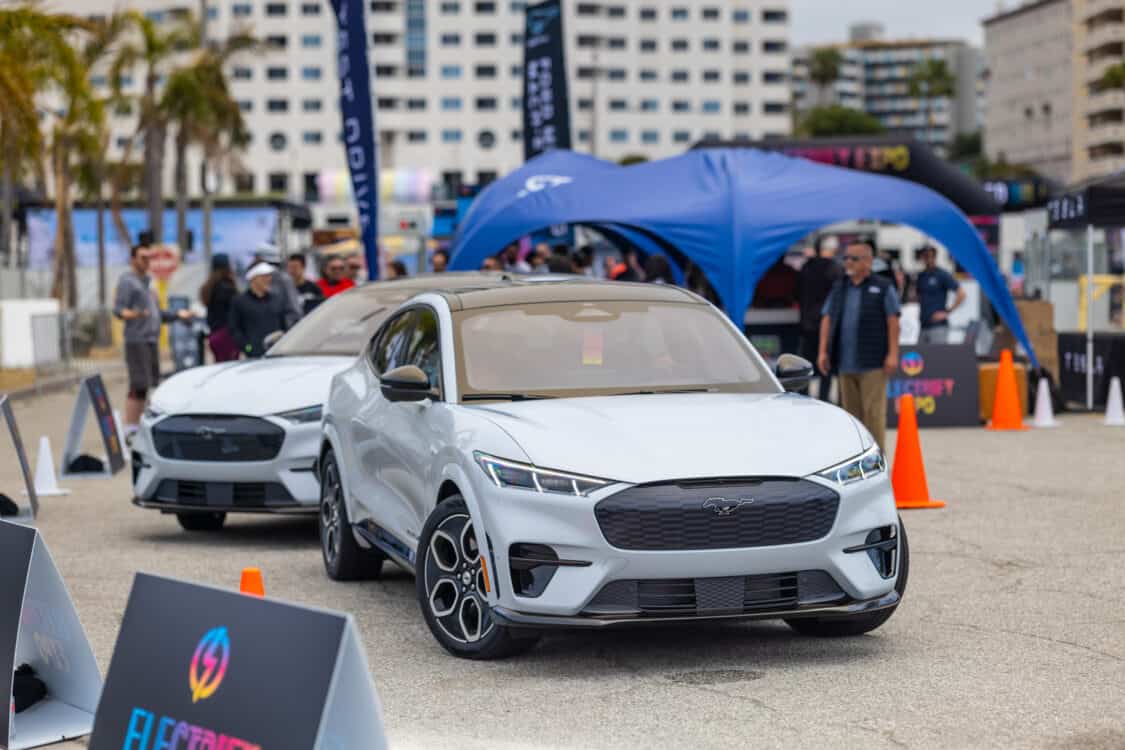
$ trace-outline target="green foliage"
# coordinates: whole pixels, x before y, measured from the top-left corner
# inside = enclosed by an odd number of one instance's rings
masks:
[[[627,154],[618,159],[618,164],[622,166],[626,166],[648,162],[650,160],[646,156],[639,154]]]
[[[813,108],[807,112],[798,124],[798,134],[807,137],[823,137],[832,136],[878,134],[884,132],[884,127],[876,118],[866,112],[838,105]]]
[[[813,50],[808,63],[809,79],[819,86],[826,87],[836,82],[839,78],[843,57],[839,49],[832,47],[821,47]]]
[[[978,157],[983,153],[982,136],[979,130],[972,133],[960,133],[955,137],[950,149],[949,158],[952,161],[960,161]]]
[[[950,71],[945,61],[941,59],[929,58],[920,62],[914,67],[908,80],[908,89],[911,96],[929,99],[951,97],[956,93],[956,78]]]

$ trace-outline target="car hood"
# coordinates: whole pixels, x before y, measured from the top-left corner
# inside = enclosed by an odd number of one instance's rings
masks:
[[[851,416],[835,406],[793,394],[657,394],[540,400],[472,407],[508,433],[535,465],[632,483],[688,478],[765,475],[782,476],[807,476],[861,453],[870,440]]]
[[[311,356],[307,357],[281,357],[223,363],[189,369],[175,375],[159,386],[152,396],[151,407],[163,413],[240,414],[258,416],[272,414],[324,403],[327,398],[332,376],[348,367],[355,358],[339,356]]]

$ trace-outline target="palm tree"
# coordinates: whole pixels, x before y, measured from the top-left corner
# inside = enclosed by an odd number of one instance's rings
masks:
[[[908,90],[911,97],[923,99],[926,115],[926,126],[927,138],[933,127],[933,118],[934,110],[933,103],[934,99],[953,97],[956,91],[956,79],[947,66],[945,60],[934,58],[929,58],[920,62],[914,67],[908,80]]]
[[[809,78],[817,87],[816,104],[820,104],[824,90],[831,86],[839,79],[840,71],[843,61],[843,56],[839,49],[832,47],[822,47],[813,50],[808,65]]]
[[[168,119],[160,109],[158,87],[171,73],[182,54],[200,45],[200,26],[191,13],[179,13],[170,24],[158,23],[135,10],[127,14],[139,38],[130,40],[120,45],[112,66],[112,77],[115,94],[121,95],[123,76],[140,65],[144,74],[144,84],[139,100],[139,114],[136,137],[143,140],[144,158],[142,169],[142,184],[146,199],[149,218],[149,226],[155,243],[163,242],[163,178],[164,156],[168,125]]]
[[[174,181],[176,195],[177,241],[182,249],[187,245],[186,211],[189,189],[187,171],[187,151],[191,144],[202,146],[204,159],[210,163],[246,143],[245,127],[239,106],[230,93],[224,67],[234,55],[257,48],[258,42],[250,34],[238,33],[228,38],[223,44],[201,51],[191,65],[176,69],[169,77],[159,104],[159,110],[169,123],[176,126],[175,144]],[[211,208],[208,200],[205,211]]]

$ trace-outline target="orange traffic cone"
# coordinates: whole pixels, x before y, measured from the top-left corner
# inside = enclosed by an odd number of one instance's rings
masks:
[[[243,569],[241,576],[240,587],[240,592],[244,594],[261,597],[265,596],[262,574],[259,568],[253,567],[248,567]]]
[[[900,397],[898,405],[899,416],[894,463],[891,476],[897,508],[939,508],[945,506],[945,502],[940,500],[932,500],[929,495],[921,449],[913,395],[905,394]]]
[[[1029,429],[1024,425],[1022,418],[1022,410],[1011,350],[1005,348],[1001,353],[999,369],[997,375],[992,418],[986,429],[996,431],[1017,431]]]

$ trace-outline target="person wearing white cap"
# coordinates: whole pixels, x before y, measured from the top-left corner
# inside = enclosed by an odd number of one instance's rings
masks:
[[[267,262],[259,262],[251,267],[246,275],[249,285],[248,289],[236,297],[231,305],[229,330],[242,353],[250,359],[264,356],[266,348],[263,341],[273,332],[287,330],[290,325],[287,307],[282,296],[272,288],[273,277],[277,275],[276,269]]]
[[[267,242],[262,242],[256,247],[251,268],[262,263],[268,264],[273,267],[272,284],[271,289],[272,293],[282,298],[286,308],[287,326],[291,327],[303,316],[304,312],[301,298],[292,279],[285,273],[277,273],[281,270],[282,256],[280,249],[274,244]]]

